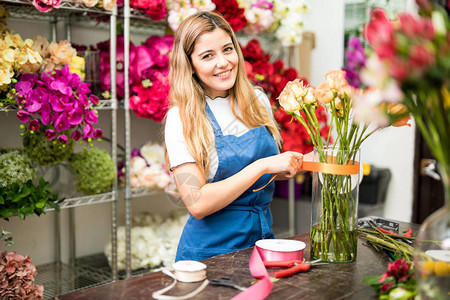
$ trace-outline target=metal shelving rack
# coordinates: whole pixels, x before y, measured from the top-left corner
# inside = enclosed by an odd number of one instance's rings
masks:
[[[117,207],[118,191],[116,179],[110,192],[66,199],[60,203],[61,209],[69,209],[69,227],[70,239],[68,264],[61,262],[61,248],[60,215],[55,213],[55,263],[37,266],[38,274],[36,278],[36,282],[44,285],[44,298],[49,299],[61,294],[118,280],[117,263]],[[59,20],[64,20],[66,40],[71,40],[71,18],[88,18],[92,16],[101,16],[109,18],[111,82],[116,83],[116,31],[117,7],[112,11],[108,11],[95,7],[89,8],[79,3],[72,1],[63,0],[59,9],[54,9],[47,13],[42,13],[35,9],[31,0],[0,0],[0,4],[4,6],[13,18],[25,20],[36,20],[49,22],[51,26],[52,40],[57,40],[57,26]],[[90,205],[109,202],[112,206],[111,220],[112,254],[111,268],[103,255],[97,255],[80,258],[76,258],[74,207]],[[97,110],[111,110],[111,155],[116,166],[117,152],[117,118],[116,114],[117,108],[116,86],[112,83],[110,93],[112,98],[105,100],[100,100]],[[17,111],[17,105],[1,105],[0,112]]]

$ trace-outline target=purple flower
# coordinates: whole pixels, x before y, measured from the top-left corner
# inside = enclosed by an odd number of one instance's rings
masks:
[[[88,123],[88,125],[87,123],[83,129],[83,140],[87,140],[88,138],[92,137],[93,130],[93,126],[92,125]]]
[[[55,130],[49,129],[47,129],[44,134],[45,138],[46,136],[48,140],[52,140],[56,137],[56,133]]]
[[[78,130],[76,130],[72,133],[71,138],[74,139],[76,141],[78,141],[81,137],[81,132]]]
[[[68,130],[70,127],[70,126],[67,115],[66,113],[61,113],[57,118],[54,125],[57,131],[59,132],[64,130]]]
[[[97,123],[98,119],[98,116],[95,110],[88,110],[85,115],[84,119],[86,123]]]
[[[57,138],[58,141],[67,145],[68,143],[68,139],[66,135],[59,135]]]
[[[140,151],[140,149],[134,148],[133,150],[132,148],[131,157],[141,156],[142,158]]]
[[[17,112],[17,116],[20,121],[24,123],[28,122],[30,118],[30,113],[27,113],[29,112],[22,110],[20,110]]]
[[[40,122],[38,120],[34,119],[33,120],[32,119],[28,125],[28,129],[30,130],[37,131],[40,129]]]
[[[81,123],[83,118],[82,115],[81,109],[76,109],[68,113],[68,120],[70,125],[77,125]]]
[[[50,123],[51,119],[51,113],[48,105],[44,106],[43,106],[40,112],[41,116],[40,120],[43,125],[48,125]]]
[[[53,95],[52,94],[49,101],[51,105],[53,110],[56,112],[60,112],[64,111],[66,107],[66,103],[64,103],[60,97]]]
[[[98,139],[102,137],[103,133],[101,129],[97,128],[98,129],[95,129],[93,134],[94,138]]]
[[[99,98],[95,95],[91,94],[89,97],[89,99],[91,102],[92,103],[95,105],[97,105],[99,102]]]
[[[62,93],[62,94],[67,96],[71,96],[73,92],[71,88],[72,87],[69,87],[65,81],[61,80],[55,80],[57,81],[53,81],[50,85],[51,88]]]

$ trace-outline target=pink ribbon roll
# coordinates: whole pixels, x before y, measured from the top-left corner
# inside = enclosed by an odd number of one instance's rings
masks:
[[[280,239],[269,239],[265,240],[260,240],[255,243],[249,264],[249,268],[252,276],[260,280],[236,296],[231,299],[234,300],[249,300],[264,299],[268,297],[273,287],[273,284],[267,271],[264,265],[264,261],[278,261],[299,260],[303,260],[303,251],[306,246],[306,244],[300,241]]]

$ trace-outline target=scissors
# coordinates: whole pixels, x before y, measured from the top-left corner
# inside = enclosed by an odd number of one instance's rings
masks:
[[[265,260],[264,265],[269,268],[272,267],[287,267],[288,269],[275,272],[274,275],[275,278],[279,278],[288,277],[292,275],[296,274],[300,272],[305,272],[309,270],[313,264],[324,264],[326,263],[321,262],[321,258],[310,262],[306,262],[302,260],[279,261],[266,261]]]
[[[225,286],[230,287],[243,291],[247,289],[247,288],[240,286],[235,283],[228,277],[220,277],[222,278],[218,278],[210,280],[210,282],[212,285],[221,286]]]

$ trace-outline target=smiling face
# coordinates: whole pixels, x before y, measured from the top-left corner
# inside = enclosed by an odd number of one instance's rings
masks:
[[[229,90],[235,85],[238,66],[238,55],[235,49],[231,38],[227,32],[217,27],[214,31],[203,33],[196,41],[191,57],[192,64],[194,71],[201,83],[207,95],[212,98],[219,97],[226,97]]]

